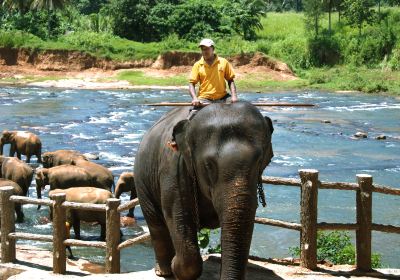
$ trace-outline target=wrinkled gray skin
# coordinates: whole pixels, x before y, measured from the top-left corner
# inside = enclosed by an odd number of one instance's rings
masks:
[[[26,162],[29,163],[31,156],[36,155],[38,163],[41,163],[41,151],[42,145],[40,140],[38,136],[34,134],[29,132],[19,131],[10,131],[4,130],[0,139],[0,155],[3,155],[3,149],[5,144],[11,144],[9,157],[13,157],[16,152],[18,159],[21,159],[21,155],[26,155]]]
[[[112,172],[105,167],[87,160],[85,156],[76,151],[72,150],[57,150],[53,152],[47,152],[43,154],[43,165],[45,168],[49,168],[61,165],[75,165],[82,168],[86,169],[89,173],[95,180],[96,187],[103,189],[111,190],[114,185],[114,178]]]
[[[43,153],[42,158],[43,167],[45,168],[49,168],[57,166],[66,164],[71,165],[75,159],[80,159],[87,160],[87,158],[83,155],[77,151],[73,150],[55,150],[57,151]]]
[[[10,180],[5,180],[7,179],[0,178],[0,187],[3,187],[10,186],[14,188],[14,195],[23,196],[23,192],[20,186],[16,183]],[[15,210],[17,217],[16,222],[18,223],[22,223],[24,220],[24,215],[22,209],[22,205],[18,203],[15,203]]]
[[[176,278],[182,280],[199,278],[202,271],[202,262],[197,242],[197,234],[196,217],[199,217],[199,228],[221,228],[222,263],[220,279],[245,279],[245,273],[253,229],[257,200],[257,185],[264,169],[269,163],[273,155],[271,140],[273,129],[271,120],[267,117],[263,117],[256,107],[246,102],[239,102],[231,104],[212,104],[199,111],[191,121],[186,120],[188,113],[188,107],[174,109],[165,115],[144,135],[137,154],[134,168],[136,189],[142,210],[150,231],[157,261],[155,269],[157,275],[162,276],[174,274]],[[165,145],[171,139],[172,131],[179,149],[176,153]]]
[[[93,187],[72,187],[74,188],[62,189],[54,189],[49,192],[49,197],[55,194],[62,193],[66,193],[66,201],[73,202],[85,203],[100,204],[105,204],[108,199],[114,197],[110,191]],[[91,211],[85,210],[69,209],[67,212],[67,222],[73,226],[74,231],[76,239],[81,239],[80,230],[80,221],[93,222],[98,222],[101,227],[101,240],[105,240],[106,228],[106,211]]]
[[[50,185],[50,190],[59,189],[65,189],[73,187],[86,186],[90,186],[95,187],[95,179],[84,169],[76,166],[70,165],[63,165],[50,168],[45,168],[37,169],[35,177],[36,183],[37,197],[41,199],[41,192],[45,187],[46,185]],[[40,209],[40,204],[37,208]]]
[[[8,157],[0,156],[0,177],[6,179],[13,181],[21,187],[23,196],[28,196],[28,191],[32,181],[34,172],[30,166],[22,161],[14,157]]]
[[[116,198],[120,198],[121,194],[125,192],[130,192],[130,200],[137,198],[137,195],[135,185],[134,176],[133,172],[123,172],[120,176],[117,182],[114,193]],[[127,216],[133,218],[134,218],[134,211],[135,207],[131,208],[130,208]]]

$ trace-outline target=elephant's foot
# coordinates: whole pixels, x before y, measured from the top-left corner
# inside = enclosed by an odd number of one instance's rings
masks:
[[[155,266],[155,272],[157,276],[162,277],[168,277],[173,275],[172,272],[170,265],[161,265],[157,262]]]
[[[173,258],[171,267],[174,275],[176,279],[183,280],[187,280],[198,279],[202,273],[202,260],[199,254],[198,256],[194,255],[193,257],[189,258],[180,258],[176,256]]]

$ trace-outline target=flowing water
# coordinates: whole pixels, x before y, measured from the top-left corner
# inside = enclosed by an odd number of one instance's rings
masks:
[[[241,99],[260,102],[285,102],[312,103],[318,106],[310,108],[263,108],[262,113],[271,117],[274,123],[273,143],[275,156],[269,167],[264,171],[264,175],[298,178],[298,169],[311,168],[320,170],[319,177],[321,181],[335,181],[356,182],[356,174],[365,173],[373,175],[374,183],[400,188],[400,99],[371,95],[310,92],[286,92],[267,94],[240,94]],[[148,128],[170,108],[164,107],[153,108],[142,104],[165,101],[188,101],[188,93],[179,91],[147,90],[138,91],[126,90],[57,90],[51,89],[2,87],[0,91],[0,130],[28,130],[39,135],[43,144],[43,151],[51,151],[59,149],[73,149],[85,153],[97,154],[101,158],[97,162],[109,168],[117,176],[124,171],[132,171],[135,154],[142,136]],[[299,232],[269,226],[255,225],[250,254],[265,257],[290,257],[288,248],[299,245]],[[300,193],[299,188],[264,185],[268,208],[259,207],[257,211],[258,216],[299,223]],[[355,193],[350,191],[319,190],[318,222],[354,223],[356,215],[355,208]],[[400,197],[373,193],[373,223],[400,225]],[[121,271],[133,271],[153,268],[154,256],[150,242],[122,250],[121,259]],[[400,235],[373,232],[373,251],[382,254],[383,263],[390,267],[400,267]],[[18,231],[51,234],[51,225],[42,221],[49,213],[45,206],[39,212],[34,205],[24,205],[26,223],[16,225]],[[100,263],[104,262],[104,251],[97,249],[73,248],[75,256]],[[135,212],[138,221],[136,226],[122,229],[125,239],[147,231],[146,223],[138,206]],[[89,240],[97,240],[100,228],[83,226],[83,238]],[[46,248],[51,248],[51,244],[31,241],[18,241]],[[358,131],[368,132],[368,139],[356,139],[352,137]],[[30,190],[30,195],[36,197],[34,181]],[[386,140],[376,140],[375,136],[386,134]],[[217,241],[215,235],[211,243],[215,245]],[[129,200],[127,194],[122,201]]]

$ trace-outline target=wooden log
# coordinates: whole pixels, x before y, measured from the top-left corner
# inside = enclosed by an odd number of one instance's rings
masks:
[[[14,206],[14,202],[9,199],[13,195],[14,189],[11,185],[8,187],[0,187],[0,195],[1,227],[1,262],[3,263],[14,262],[16,259],[16,255],[15,240],[8,238],[9,234],[15,232],[15,221]]]
[[[298,170],[301,180],[301,222],[302,230],[301,228],[300,247],[301,248],[300,265],[303,267],[313,270],[317,268],[317,229],[318,195],[318,171],[311,169]]]
[[[263,183],[274,185],[293,186],[301,187],[301,182],[299,179],[295,179],[278,177],[266,176],[262,176],[262,179]]]
[[[270,103],[264,103],[259,102],[255,103],[251,103],[255,106],[268,107],[314,107],[315,105],[316,104],[304,103],[285,103],[281,102],[275,103],[276,102]],[[162,103],[157,103],[141,104],[144,105],[157,107],[162,106],[191,106],[193,105],[189,102],[160,102]],[[200,105],[200,106],[204,107],[208,105],[210,105],[206,103],[204,103]]]
[[[145,233],[137,237],[130,239],[127,240],[118,245],[118,248],[117,248],[119,251],[127,247],[133,246],[134,245],[151,239],[150,233]]]
[[[359,188],[358,184],[353,183],[341,182],[320,182],[319,188],[322,189],[331,189],[344,190],[348,190],[355,191],[359,190]]]
[[[53,204],[53,202],[51,200],[47,199],[39,199],[22,196],[16,196],[14,195],[9,198],[13,201],[22,204],[29,204],[42,205],[51,207]]]
[[[111,198],[107,200],[106,215],[106,254],[105,269],[106,273],[120,273],[120,251],[117,249],[120,242],[120,213],[118,212],[118,208],[120,204],[120,199]]]
[[[372,187],[372,191],[375,192],[386,194],[395,195],[400,195],[400,189],[393,188],[385,186],[375,185]]]
[[[138,205],[139,205],[139,201],[138,198],[136,198],[132,200],[123,204],[118,207],[118,212],[120,212],[120,213]]]
[[[106,211],[106,205],[104,204],[100,204],[84,203],[72,202],[66,201],[62,204],[64,208],[82,210],[97,211],[101,212],[102,211]]]
[[[9,236],[10,239],[19,240],[30,240],[46,242],[53,242],[53,236],[51,235],[34,234],[28,233],[17,232],[13,233],[10,233]]]
[[[65,201],[66,197],[65,193],[58,193],[60,194],[55,194],[50,197],[54,201],[53,206],[53,273],[65,274],[66,270],[66,248],[64,242],[66,239],[66,210],[61,206]]]
[[[279,227],[296,230],[300,231],[301,229],[301,225],[297,223],[293,223],[277,220],[267,218],[255,217],[255,223],[273,226]]]
[[[64,245],[67,246],[72,246],[85,247],[89,247],[105,249],[107,245],[106,246],[106,242],[100,241],[87,241],[72,239],[67,239],[64,241]]]
[[[317,224],[317,229],[320,230],[358,230],[359,226],[356,224],[352,224],[334,223],[328,223],[322,222]]]
[[[356,265],[358,269],[365,271],[370,271],[372,266],[371,265],[371,241],[372,219],[372,184],[373,180],[371,175],[363,174],[357,174],[357,180],[360,188],[357,192],[356,197],[356,213],[357,218],[356,218],[359,228],[356,232]]]
[[[390,233],[396,233],[400,234],[400,227],[398,226],[389,225],[377,224],[373,223],[372,226],[372,230],[377,231],[385,232]]]

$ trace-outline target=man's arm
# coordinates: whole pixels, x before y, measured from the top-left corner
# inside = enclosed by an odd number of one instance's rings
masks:
[[[231,98],[232,102],[237,102],[238,100],[237,96],[236,87],[234,80],[230,80],[229,82],[228,80],[228,84],[231,94]]]
[[[195,84],[191,83],[189,85],[189,92],[192,98],[192,105],[194,106],[198,106],[200,105],[200,101],[197,98],[195,88]]]

